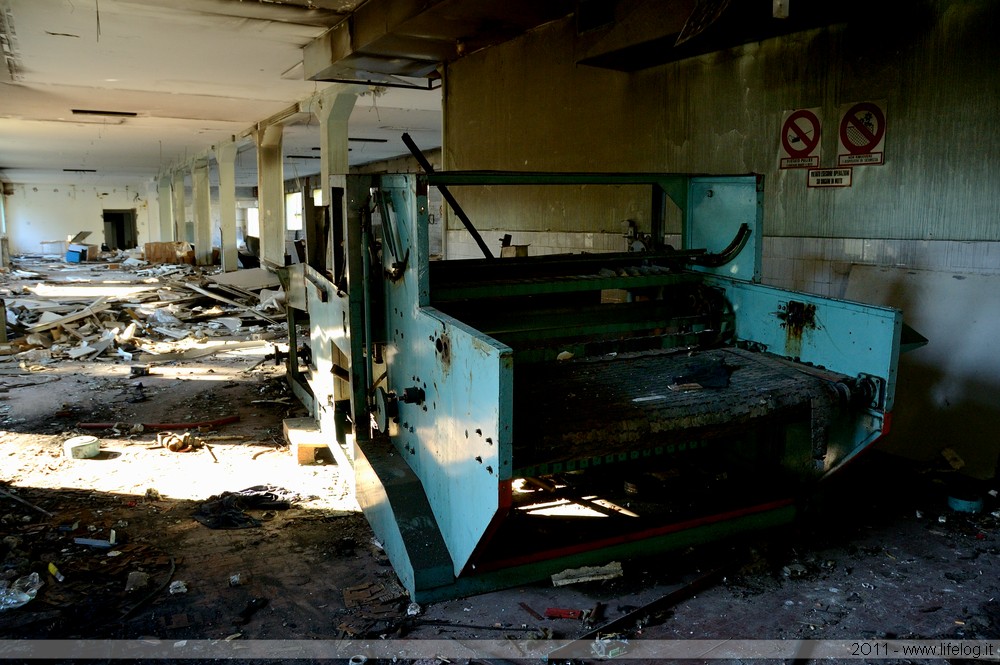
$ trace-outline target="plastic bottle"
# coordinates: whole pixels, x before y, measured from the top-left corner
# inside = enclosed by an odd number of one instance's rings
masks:
[[[5,582],[0,589],[0,611],[20,607],[36,597],[37,591],[44,585],[37,572],[17,579],[13,584],[8,587]]]

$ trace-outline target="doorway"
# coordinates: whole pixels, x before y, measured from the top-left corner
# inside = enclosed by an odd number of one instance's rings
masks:
[[[136,209],[124,210],[111,210],[105,209],[103,213],[105,245],[112,251],[130,249],[137,246]]]

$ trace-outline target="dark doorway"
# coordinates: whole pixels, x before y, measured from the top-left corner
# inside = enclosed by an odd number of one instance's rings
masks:
[[[110,250],[121,250],[135,248],[137,243],[136,209],[128,210],[104,210],[103,214],[105,243]]]

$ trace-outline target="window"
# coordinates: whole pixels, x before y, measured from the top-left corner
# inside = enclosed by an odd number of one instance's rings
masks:
[[[298,231],[303,229],[303,193],[299,191],[285,194],[285,202],[286,229],[290,231]]]
[[[247,236],[260,238],[259,221],[259,208],[255,207],[247,208]]]
[[[322,207],[322,188],[314,188],[311,193],[313,201],[313,205],[316,207]]]

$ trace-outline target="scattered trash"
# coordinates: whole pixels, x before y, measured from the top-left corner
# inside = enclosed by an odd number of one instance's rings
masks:
[[[406,612],[408,616],[417,616],[421,614],[422,610],[421,606],[417,602],[412,602],[408,604]]]
[[[178,434],[170,432],[157,434],[157,442],[161,447],[166,448],[172,452],[182,453],[195,451],[201,448],[205,445],[200,439],[194,436],[189,432]]]
[[[229,576],[229,587],[235,587],[240,586],[246,584],[248,579],[247,576],[241,573],[237,572]]]
[[[941,450],[941,454],[949,464],[955,471],[962,469],[965,465],[963,458],[956,453],[952,448],[945,448]]]
[[[940,515],[938,518],[938,522],[944,525],[947,521],[947,517],[944,515]]]
[[[628,650],[628,640],[624,639],[619,633],[611,633],[605,635],[599,634],[595,639],[591,645],[591,653],[598,658],[616,658],[626,654]]]
[[[237,618],[233,620],[233,625],[244,625],[249,622],[250,618],[258,611],[269,604],[269,600],[265,598],[254,598],[249,601],[244,609],[240,613]]]
[[[208,421],[193,422],[187,423],[143,423],[142,428],[152,430],[180,430],[210,428],[239,421],[240,417],[236,415]],[[88,423],[82,422],[75,425],[81,429],[112,429],[118,427],[132,427],[117,423]]]
[[[787,578],[794,579],[803,577],[808,573],[808,569],[803,565],[798,563],[794,563],[783,567],[782,570],[783,575]]]
[[[555,357],[559,361],[564,361],[572,359],[575,355],[571,352],[567,351],[562,351]]]
[[[541,621],[545,618],[524,602],[519,602],[519,606],[535,619]]]
[[[573,569],[568,569],[551,576],[553,586],[557,587],[572,584],[590,581],[614,579],[623,576],[622,564],[616,561],[603,566],[584,567]]]
[[[27,576],[21,577],[9,586],[6,580],[0,581],[0,611],[21,607],[36,597],[37,591],[44,585],[36,571]]]
[[[272,311],[283,311],[285,302],[285,292],[279,289],[279,290],[262,289],[260,293],[260,304],[255,307],[256,310],[265,312]]]
[[[149,577],[148,573],[137,571],[129,572],[126,583],[125,590],[128,594],[129,593],[146,588],[149,583]]]
[[[74,543],[80,545],[99,548],[110,549],[117,541],[117,535],[115,530],[111,529],[109,533],[109,537],[106,539],[84,538],[80,537],[74,538]]]
[[[162,500],[162,497],[158,490],[154,488],[148,488],[145,492],[145,499],[148,501],[158,501]]]
[[[546,608],[544,615],[546,618],[567,619],[581,619],[584,613],[582,610],[559,608]]]
[[[952,511],[964,513],[976,514],[982,511],[984,503],[982,498],[962,498],[954,496],[948,496],[947,501],[948,506]]]
[[[213,529],[241,529],[261,526],[262,522],[243,511],[251,509],[289,509],[292,504],[301,500],[299,495],[283,488],[267,485],[258,485],[236,492],[225,492],[221,495],[213,496],[199,506],[193,515],[195,520]]]
[[[185,582],[179,580],[175,580],[170,583],[168,590],[169,594],[174,595],[187,593],[188,589]]]
[[[45,510],[31,503],[12,493],[2,489],[0,489],[0,496],[6,497],[44,514],[47,516],[52,517],[53,513]]]
[[[60,583],[65,581],[65,577],[58,569],[55,564],[50,562],[47,567],[50,574]]]
[[[620,635],[623,630],[634,630],[637,626],[645,624],[649,616],[659,613],[713,584],[724,576],[725,572],[731,568],[731,563],[706,572],[693,579],[686,584],[651,602],[642,607],[634,609],[581,636],[575,641],[569,641],[547,654],[547,662],[555,662],[567,656],[581,645],[604,639],[615,639],[611,634]]]
[[[65,457],[73,459],[90,459],[96,457],[100,451],[100,442],[95,436],[84,435],[71,438],[64,442],[63,447]]]

